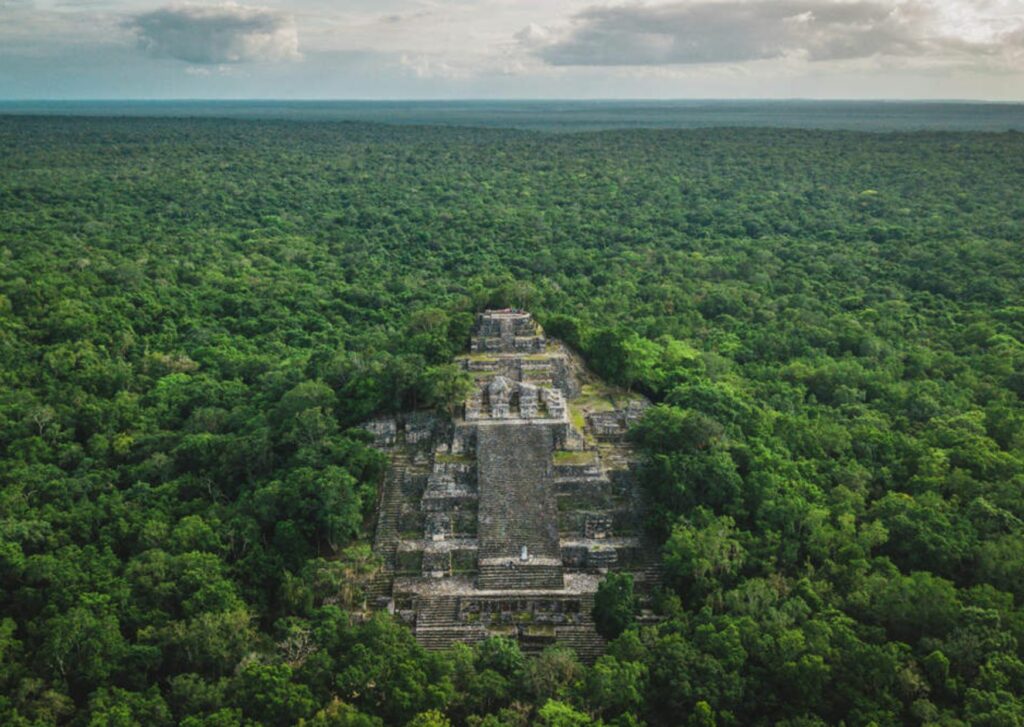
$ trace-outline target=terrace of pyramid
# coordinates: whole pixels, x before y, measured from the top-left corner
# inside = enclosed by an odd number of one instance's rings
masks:
[[[385,567],[371,594],[377,606],[391,610],[411,626],[418,641],[428,648],[445,648],[457,641],[472,643],[496,634],[516,639],[528,654],[555,642],[574,648],[585,662],[602,653],[604,642],[595,630],[591,612],[599,581],[610,570],[632,571],[638,591],[644,595],[658,580],[656,551],[642,535],[643,506],[632,469],[633,453],[625,433],[649,404],[642,397],[606,386],[586,370],[578,356],[557,340],[547,338],[528,312],[508,308],[480,313],[469,354],[457,359],[475,382],[471,393],[453,418],[423,411],[374,420],[366,425],[392,462],[382,487],[374,546]]]

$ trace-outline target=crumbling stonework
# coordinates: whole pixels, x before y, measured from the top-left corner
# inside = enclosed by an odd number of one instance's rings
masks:
[[[375,548],[386,564],[373,594],[379,607],[388,608],[411,625],[418,640],[429,648],[444,648],[456,641],[475,642],[495,633],[515,637],[527,652],[558,642],[576,649],[584,660],[594,659],[604,647],[589,615],[599,580],[609,568],[633,571],[641,594],[658,579],[656,554],[641,534],[642,504],[634,485],[631,449],[624,434],[648,404],[639,397],[603,387],[560,342],[546,338],[530,314],[516,309],[480,313],[468,356],[458,360],[477,382],[459,414],[450,422],[422,412],[367,423],[377,446],[391,455],[392,465],[382,485]]]

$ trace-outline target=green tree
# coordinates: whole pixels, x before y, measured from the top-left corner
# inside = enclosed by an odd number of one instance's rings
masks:
[[[588,704],[592,705],[605,719],[615,717],[625,712],[642,711],[647,684],[647,668],[643,663],[632,661],[621,661],[610,654],[599,657],[591,669],[587,673],[582,694]]]
[[[635,622],[635,614],[637,607],[637,599],[634,593],[633,576],[628,573],[609,572],[599,584],[594,603],[593,614],[595,625],[599,633],[607,639],[615,639]]]
[[[233,703],[248,717],[263,724],[284,726],[295,724],[298,720],[311,716],[316,706],[312,694],[307,686],[293,682],[292,669],[285,665],[271,665],[251,664],[243,668],[231,690]]]
[[[449,416],[454,418],[458,408],[471,390],[473,385],[471,375],[456,364],[441,364],[426,369],[422,378],[423,399],[427,404],[443,409]]]
[[[568,704],[554,700],[549,700],[538,710],[538,724],[547,727],[584,727],[595,723],[587,715],[576,710]]]
[[[672,530],[672,534],[664,546],[663,555],[667,576],[681,594],[693,602],[699,602],[701,598],[727,585],[739,572],[746,558],[746,550],[740,542],[733,518],[726,516],[714,516],[704,509],[697,513],[694,523],[682,517]]]
[[[132,692],[117,688],[101,688],[92,694],[89,701],[89,727],[141,727],[151,725],[155,727],[173,724],[170,711],[155,685],[143,693]]]
[[[584,675],[585,669],[572,650],[557,646],[553,646],[545,649],[537,658],[529,660],[526,665],[525,682],[529,691],[539,703],[550,699],[563,699]]]
[[[417,714],[412,720],[407,723],[407,727],[450,727],[451,723],[443,713],[437,710],[431,710]]]
[[[327,706],[317,712],[311,719],[300,719],[298,723],[299,727],[383,727],[383,722],[378,718],[360,712],[354,707],[334,698]]]

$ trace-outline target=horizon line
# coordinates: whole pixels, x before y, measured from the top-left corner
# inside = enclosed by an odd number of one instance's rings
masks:
[[[497,98],[475,97],[400,97],[378,98],[360,97],[338,98],[307,98],[243,97],[232,98],[178,97],[170,98],[148,97],[112,98],[108,97],[84,98],[80,97],[56,98],[0,98],[0,104],[25,103],[268,103],[507,103],[660,103],[705,102],[781,103],[792,102],[819,103],[883,103],[932,104],[1024,105],[1024,99],[1014,100],[957,98],[872,98],[790,97],[738,97],[687,97],[665,98],[587,97],[506,97]]]

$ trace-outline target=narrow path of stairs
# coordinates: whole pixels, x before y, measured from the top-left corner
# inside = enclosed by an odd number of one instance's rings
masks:
[[[382,572],[373,579],[367,588],[367,599],[372,604],[383,598],[391,598],[395,558],[399,537],[399,520],[401,515],[402,499],[401,486],[411,464],[408,453],[401,451],[394,453],[387,475],[381,485],[382,489],[379,500],[379,513],[374,539],[374,550],[383,560]]]
[[[563,587],[563,569],[561,565],[521,566],[515,561],[515,568],[510,568],[505,565],[481,565],[479,571],[478,582],[481,588],[492,590],[539,589],[559,589]]]
[[[520,561],[521,549],[525,547],[530,558],[539,558],[560,563],[557,502],[551,485],[553,437],[551,428],[544,425],[517,423],[502,423],[479,427],[477,435],[477,454],[479,489],[479,557],[481,561],[478,587],[491,589],[558,588],[562,585],[561,565],[535,564]],[[484,559],[501,562],[484,564]]]
[[[634,584],[639,587],[650,588],[659,585],[663,582],[664,568],[657,554],[653,554],[648,558],[637,568],[633,570]]]
[[[501,346],[503,351],[513,351],[515,347],[515,337],[513,321],[509,320],[500,320],[500,336]]]
[[[417,610],[416,625],[417,631],[423,628],[428,628],[440,626],[451,626],[457,622],[459,600],[458,596],[435,596],[433,597],[420,597],[417,602]]]
[[[473,630],[468,630],[464,628],[436,628],[425,631],[417,631],[415,635],[418,643],[426,649],[431,650],[440,650],[449,648],[458,642],[470,645],[483,641],[486,637],[486,633],[483,629]]]
[[[594,605],[594,594],[586,594],[581,597],[580,606],[580,622],[578,626],[570,627],[563,627],[558,629],[558,639],[559,643],[575,650],[581,662],[588,665],[593,663],[605,650],[606,643],[603,637],[598,634],[595,628],[592,613]]]
[[[433,596],[431,597],[420,597],[417,602],[417,612],[414,632],[417,640],[424,648],[435,650],[447,648],[457,642],[472,644],[482,640],[486,635],[483,629],[470,627],[458,622],[459,596]]]
[[[559,645],[573,649],[582,663],[590,665],[605,652],[605,641],[591,626],[586,627],[562,627],[557,630],[557,641]]]

